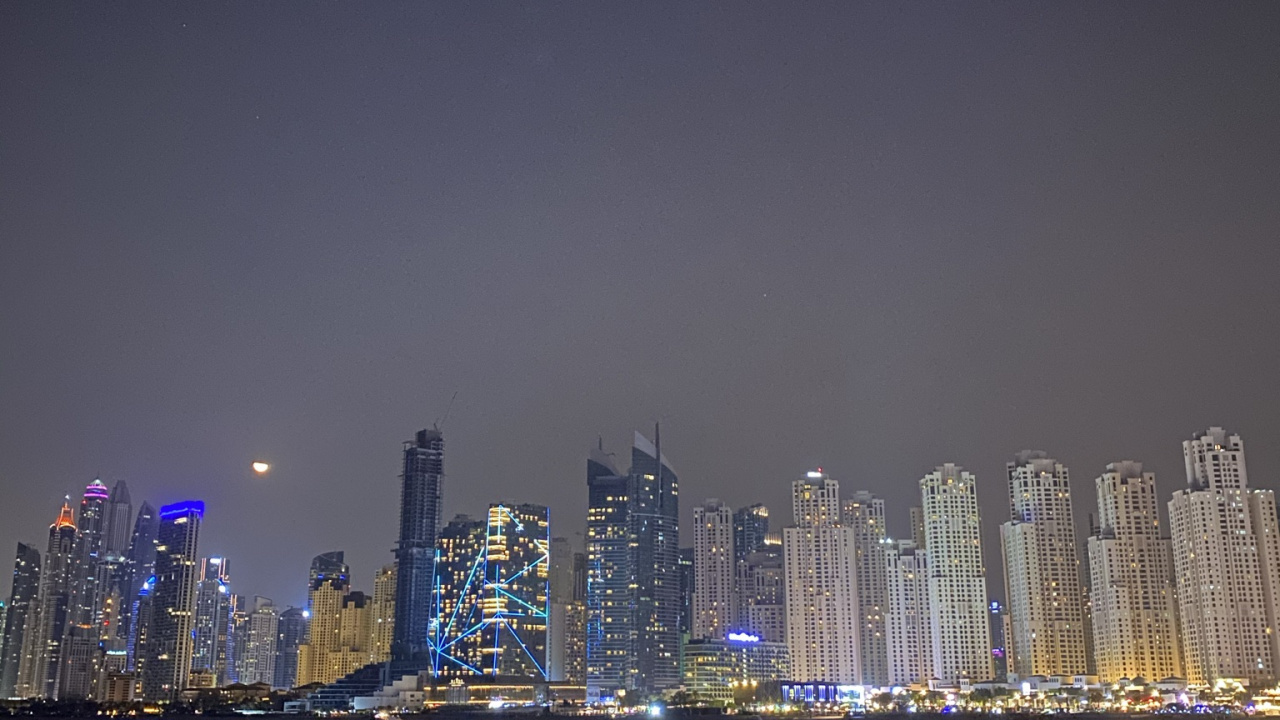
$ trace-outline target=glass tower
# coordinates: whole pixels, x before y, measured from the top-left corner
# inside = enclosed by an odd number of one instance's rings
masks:
[[[395,552],[398,571],[397,579],[394,634],[392,653],[397,660],[429,661],[428,626],[431,618],[432,590],[435,546],[441,522],[444,443],[442,433],[435,428],[418,431],[413,441],[404,443],[399,540]]]

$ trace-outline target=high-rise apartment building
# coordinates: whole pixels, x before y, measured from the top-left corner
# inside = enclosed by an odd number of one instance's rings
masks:
[[[927,553],[913,542],[906,540],[887,543],[885,557],[887,600],[885,611],[885,627],[889,685],[905,685],[928,682],[933,676],[932,632],[930,620]]]
[[[225,557],[202,558],[196,588],[196,598],[191,672],[205,672],[212,675],[219,686],[228,684],[234,674],[234,668],[228,668],[228,652],[233,610],[229,571],[229,563]]]
[[[656,429],[653,443],[637,432],[633,443],[631,472],[620,476],[602,450],[594,452],[588,461],[587,613],[588,700],[595,702],[617,697],[620,691],[634,697],[655,695],[680,684],[680,626],[681,610],[678,517],[678,479],[660,450],[660,438]]]
[[[865,491],[857,491],[842,501],[842,524],[854,531],[857,571],[856,577],[858,601],[861,678],[862,684],[878,687],[888,686],[889,680],[885,619],[885,608],[887,601],[885,550],[886,537],[884,500]]]
[[[487,533],[486,523],[465,515],[457,515],[440,530],[435,557],[436,589],[433,615],[444,619],[444,623],[436,622],[427,640],[434,647],[432,671],[435,676],[466,676],[478,674],[477,657],[469,657],[469,651],[475,651],[475,646],[462,644],[470,630],[474,636],[474,622],[467,621],[482,601],[482,582],[476,582],[483,556]]]
[[[344,561],[344,552],[332,551],[316,556],[311,563],[308,585],[308,640],[299,646],[297,677],[297,685],[304,685],[318,682],[328,684],[341,677],[331,662],[331,655],[339,650],[342,614],[344,601],[350,590],[349,568]]]
[[[308,612],[304,608],[290,607],[281,613],[278,620],[276,646],[276,661],[273,682],[273,687],[283,689],[291,689],[297,686],[299,647],[306,641],[308,625]]]
[[[394,639],[395,605],[397,579],[396,564],[390,564],[380,568],[375,575],[372,614],[372,618],[374,637],[372,662],[385,662],[391,658],[391,649]]]
[[[142,672],[141,684],[143,698],[152,701],[173,701],[186,686],[190,670],[193,644],[196,586],[198,578],[198,535],[204,512],[204,502],[188,501],[160,507],[156,546],[154,586],[150,591],[151,612],[144,645],[145,665]]]
[[[1266,498],[1270,491],[1249,490],[1244,444],[1239,435],[1228,435],[1221,427],[1211,427],[1205,434],[1183,442],[1187,487],[1175,492],[1168,506],[1170,519],[1186,677],[1192,683],[1211,683],[1222,678],[1235,678],[1257,683],[1274,681],[1275,671],[1272,642],[1277,629],[1269,620],[1275,616],[1275,598],[1268,596],[1267,587],[1277,587],[1276,575],[1280,570],[1266,560],[1267,549],[1261,536],[1275,521],[1274,513],[1259,527],[1250,508],[1255,501],[1261,506],[1273,501]]]
[[[859,682],[861,676],[857,582],[857,556],[854,530],[843,526],[838,483],[819,470],[810,472],[792,484],[794,526],[783,529],[783,548],[787,618],[787,644],[790,651],[793,680],[851,684]]]
[[[1107,465],[1106,471],[1095,480],[1097,503],[1097,530],[1087,541],[1090,575],[1090,597],[1096,670],[1103,683],[1138,677],[1157,679],[1183,676],[1170,541],[1161,537],[1154,472],[1144,472],[1141,462],[1124,461]]]
[[[989,625],[985,567],[983,559],[975,476],[955,464],[947,463],[924,476],[920,482],[928,559],[930,569],[929,588],[933,672],[943,682],[954,682],[961,678],[977,681],[991,678],[992,673],[991,640]]]
[[[41,573],[41,555],[36,547],[18,542],[13,573],[11,592],[5,611],[3,642],[0,646],[0,699],[26,697],[18,693],[19,672],[25,661],[29,667],[31,660],[26,657],[33,645],[27,638],[36,633],[39,585]]]
[[[444,473],[444,442],[442,434],[437,428],[418,430],[414,439],[404,444],[401,482],[400,531],[395,553],[397,569],[393,654],[397,659],[417,661],[425,667],[432,661],[427,639],[431,616],[435,547],[441,522]]]
[[[693,508],[694,583],[692,637],[696,639],[721,639],[730,631],[735,615],[735,579],[734,514],[727,505],[715,499],[709,499],[703,505]]]
[[[1020,676],[1043,675],[1047,676],[1084,674],[1087,668],[1080,568],[1070,496],[1068,469],[1042,451],[1022,451],[1006,466],[1010,497],[1011,520],[1001,526],[1006,592],[1012,637],[1006,639],[1011,671]]]
[[[277,659],[276,645],[277,645],[279,618],[276,607],[269,598],[255,597],[248,615],[246,638],[241,652],[237,658],[237,667],[238,682],[246,684],[262,683],[273,684]]]
[[[763,544],[762,549],[741,559],[738,564],[738,620],[734,629],[745,634],[759,637],[762,642],[773,643],[785,643],[787,622],[785,591],[785,576],[780,543],[773,545]]]

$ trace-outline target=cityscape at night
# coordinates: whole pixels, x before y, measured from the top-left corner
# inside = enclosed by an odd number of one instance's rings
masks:
[[[484,714],[837,718],[1054,713],[1280,715],[1280,332],[1280,122],[1280,4],[1264,2],[648,3],[103,3],[12,0],[0,8],[0,571],[0,716],[297,714],[456,720]]]

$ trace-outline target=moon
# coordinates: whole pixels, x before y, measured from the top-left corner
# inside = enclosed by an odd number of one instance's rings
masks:
[[[270,469],[270,464],[262,461],[254,461],[251,466],[254,472],[259,475],[265,475]]]

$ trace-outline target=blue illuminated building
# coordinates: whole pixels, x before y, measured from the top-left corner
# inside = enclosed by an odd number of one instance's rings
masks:
[[[199,528],[204,514],[204,502],[188,501],[161,507],[159,515],[160,521],[156,540],[155,583],[150,593],[151,615],[142,649],[144,664],[141,675],[143,698],[150,701],[173,701],[186,686],[193,652]]]

